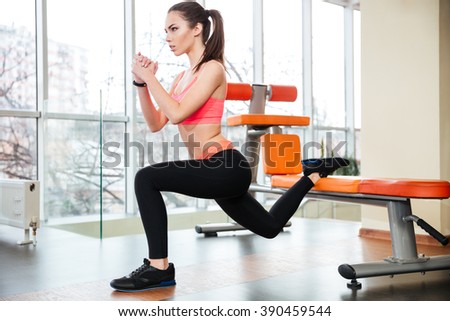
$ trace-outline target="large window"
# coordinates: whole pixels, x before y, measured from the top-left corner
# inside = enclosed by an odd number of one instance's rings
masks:
[[[34,17],[35,11],[34,0],[24,0],[16,1],[12,4],[6,0],[0,0],[0,15],[0,178],[36,179],[37,174],[36,133],[36,120],[32,118],[23,118],[36,111],[36,61]]]
[[[284,113],[294,115],[304,115],[304,111],[301,102],[302,74],[302,5],[301,1],[292,0],[284,1],[282,7],[279,0],[265,0],[263,3],[264,52],[264,81],[266,84],[287,85],[292,85],[297,87],[298,91],[298,98],[296,102],[269,104],[267,107],[268,112],[275,113]]]
[[[358,163],[358,149],[355,142],[359,136],[359,132],[355,131],[355,125],[358,120],[360,103],[358,90],[360,80],[358,70],[359,65],[354,62],[359,60],[359,45],[358,32],[355,32],[355,12],[352,8],[335,5],[331,1],[311,0],[311,22],[312,82],[312,103],[311,114],[313,122],[313,131],[312,138],[315,144],[321,148],[315,150],[315,156],[341,156],[353,159]],[[355,175],[360,174],[356,170]]]
[[[176,126],[170,125],[158,133],[151,133],[146,126],[130,80],[130,61],[133,54],[139,51],[159,62],[158,78],[167,89],[177,74],[189,66],[186,57],[175,57],[168,47],[164,30],[167,10],[178,1],[134,0],[63,1],[53,0],[0,0],[0,164],[0,178],[19,179],[40,179],[45,202],[41,218],[47,221],[70,218],[74,220],[100,220],[102,214],[114,215],[137,214],[133,188],[134,173],[141,167],[154,162],[187,158],[187,151],[178,144],[169,144],[180,140]],[[354,14],[354,81],[349,83],[345,60],[347,53],[345,45],[348,30],[344,30],[346,8],[320,0],[284,0],[238,1],[203,0],[206,8],[219,10],[224,18],[226,67],[229,82],[253,83],[262,78],[264,83],[294,85],[299,89],[296,103],[268,103],[268,112],[299,115],[313,113],[312,136],[317,142],[328,138],[331,131],[334,144],[350,139],[349,133],[353,135],[348,110],[354,106],[355,127],[360,127],[359,66],[359,13]],[[227,116],[248,112],[248,102],[227,101],[223,123],[224,135],[241,147],[245,127],[226,127]],[[204,208],[213,203],[199,201],[185,196],[166,193],[165,198],[169,211],[182,208]],[[303,55],[307,46],[312,51],[308,61]],[[305,95],[310,95],[311,105],[302,104]],[[354,92],[354,100],[350,102],[345,95]],[[311,27],[304,27],[309,14]]]
[[[99,114],[99,92],[102,91],[103,113],[110,114],[124,114],[124,13],[122,0],[103,0],[91,1],[87,0],[69,1],[47,0],[48,51],[49,102],[47,111],[52,112]],[[108,14],[103,14],[106,10]]]
[[[313,77],[313,100],[315,126],[345,127],[345,91],[344,58],[344,9],[340,6],[316,0],[312,2],[312,27]]]

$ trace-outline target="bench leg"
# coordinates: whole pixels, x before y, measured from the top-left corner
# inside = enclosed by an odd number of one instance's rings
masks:
[[[443,270],[450,270],[450,255],[441,255],[443,256],[424,257],[422,261],[419,260],[413,263],[395,263],[387,261],[381,261],[356,264],[344,264],[339,266],[338,270],[342,277],[353,281],[347,284],[349,288],[359,288],[361,287],[360,283],[355,280],[359,278],[382,276],[391,276],[401,274],[432,271]]]
[[[390,232],[392,244],[392,252],[393,256],[387,259],[392,262],[399,263],[417,262],[418,258],[413,222],[404,220],[404,218],[412,214],[410,199],[406,201],[391,201],[387,203],[388,216],[389,218]]]
[[[404,219],[412,214],[410,200],[403,201],[390,201],[386,204],[388,211],[390,229],[392,244],[392,256],[381,261],[356,264],[343,264],[339,266],[338,271],[344,278],[352,280],[347,286],[353,289],[361,288],[361,284],[355,280],[360,278],[400,274],[441,270],[450,270],[450,255],[427,257],[422,255],[418,255],[414,230],[413,221]]]
[[[260,151],[260,137],[267,132],[260,130],[254,130],[250,128],[247,128],[246,141],[243,147],[242,153],[247,159],[249,163],[252,173],[252,179],[251,183],[256,183],[257,179],[258,167]]]

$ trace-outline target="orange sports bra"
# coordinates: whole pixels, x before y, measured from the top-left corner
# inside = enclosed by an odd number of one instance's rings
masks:
[[[223,113],[224,107],[224,100],[214,98],[210,97],[201,107],[188,117],[181,123],[182,125],[199,124],[220,124]],[[180,102],[184,97],[190,88],[195,82],[198,78],[196,76],[192,81],[181,93],[177,94],[173,93],[172,96],[176,101]],[[178,86],[179,81],[183,78],[184,72],[176,83],[174,89]]]

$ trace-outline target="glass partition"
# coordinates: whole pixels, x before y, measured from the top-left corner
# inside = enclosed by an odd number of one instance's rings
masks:
[[[107,141],[120,142],[125,131],[125,78],[124,4],[123,0],[112,0],[65,2],[53,0],[47,0],[48,64],[48,99],[42,112],[45,144],[43,149],[44,157],[43,190],[45,194],[44,214],[46,222],[58,224],[89,222],[98,222],[101,226],[91,235],[102,237],[102,221],[115,214],[121,216],[125,214],[126,195],[125,178],[125,170],[121,163],[114,167],[103,167],[103,146]],[[119,155],[123,152],[119,149],[114,151]]]
[[[102,218],[122,216],[126,213],[126,188],[125,184],[126,168],[127,165],[124,158],[124,144],[123,144],[125,129],[125,123],[121,122],[116,122],[106,121],[102,119],[101,137],[102,145],[100,146],[101,150],[102,160],[100,164],[101,168],[102,210]],[[112,146],[107,146],[108,142],[119,143]],[[107,147],[110,154],[105,153]]]
[[[99,92],[97,99],[97,115],[81,116],[74,117],[68,115],[43,112],[44,124],[44,175],[43,179],[44,207],[44,220],[49,224],[62,226],[67,224],[99,222],[97,230],[87,232],[90,236],[103,237],[103,222],[111,218],[124,217],[126,201],[124,146],[125,123],[120,121],[107,121],[103,112],[103,92]],[[59,105],[54,100],[45,105]],[[76,230],[65,225],[65,229]]]
[[[100,167],[101,163],[100,132],[100,120],[79,120],[55,118],[45,119],[44,142],[44,157],[45,161],[43,182],[44,204],[44,219],[50,223],[57,222],[61,223],[78,221],[73,219],[78,217],[81,221],[98,220],[100,211],[100,194],[101,182]],[[62,218],[71,218],[71,220],[59,220]]]

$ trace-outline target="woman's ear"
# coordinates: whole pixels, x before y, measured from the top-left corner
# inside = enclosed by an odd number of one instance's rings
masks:
[[[195,38],[196,37],[202,34],[203,29],[203,25],[201,23],[197,23],[194,28],[193,30],[194,34]]]

